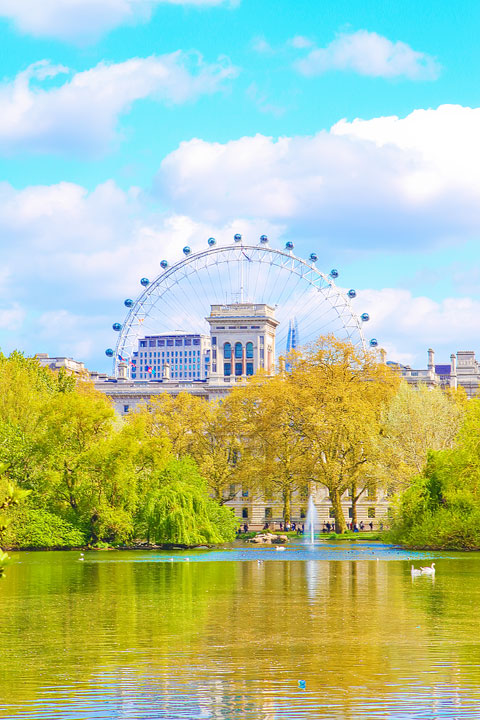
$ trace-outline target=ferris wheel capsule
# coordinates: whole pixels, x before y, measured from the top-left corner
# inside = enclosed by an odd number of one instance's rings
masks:
[[[310,253],[309,258],[312,262],[316,262],[318,259],[318,257],[316,253]]]
[[[122,326],[120,323],[116,322],[112,325],[113,330],[117,332],[121,331],[122,327]]]
[[[373,338],[369,341],[369,345],[372,347],[376,347],[378,346],[378,342],[376,338]]]
[[[347,294],[350,299],[354,299],[355,298],[357,293],[356,292],[354,289],[350,289]]]
[[[128,308],[129,308],[133,307],[134,303],[133,300],[128,298],[124,301],[124,305]]]
[[[289,250],[290,251],[294,249],[294,243],[290,241],[287,241],[285,244],[285,249]]]
[[[105,350],[105,355],[108,357],[113,357],[114,353],[113,349],[109,348]]]
[[[216,239],[212,237],[210,237],[207,242],[210,247],[214,247],[212,246],[216,245]]]
[[[364,312],[365,313],[362,313],[360,317],[362,321],[362,322],[366,322],[370,320],[370,317],[368,313]]]
[[[183,249],[183,253],[187,256],[191,253],[191,248],[189,246],[185,246]]]
[[[337,269],[332,269],[330,272],[330,277],[334,279],[338,278],[339,274],[339,273]]]
[[[242,235],[238,233],[237,232],[234,236],[234,241],[236,242],[240,242],[242,239]]]
[[[149,285],[150,281],[149,282],[148,278],[142,278],[140,281],[141,285],[145,287],[147,287]]]
[[[268,236],[263,234],[263,235],[260,236],[260,243],[264,244],[268,243]]]
[[[160,267],[163,269],[166,269],[168,266],[168,262],[166,260],[162,260],[160,263]]]

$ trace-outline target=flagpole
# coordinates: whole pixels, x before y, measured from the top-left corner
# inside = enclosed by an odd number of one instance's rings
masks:
[[[244,301],[244,295],[243,297],[244,289],[244,258],[243,243],[243,239],[242,237],[241,244],[241,251],[242,255],[241,260],[241,276],[240,297],[240,301],[242,305]]]

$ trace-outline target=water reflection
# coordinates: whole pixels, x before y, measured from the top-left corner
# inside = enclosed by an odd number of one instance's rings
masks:
[[[345,547],[329,551],[336,558],[257,563],[256,559],[213,561],[204,552],[199,562],[169,562],[132,553],[99,553],[78,564],[75,553],[24,553],[0,587],[2,652],[0,656],[0,718],[119,718],[212,719],[251,718],[257,720],[336,718],[478,718],[480,649],[476,643],[480,602],[480,562],[476,554],[437,560],[437,578],[411,578],[410,561],[401,554],[392,561],[376,560],[375,552],[357,547],[353,557]],[[299,688],[298,679],[305,679],[306,689]]]

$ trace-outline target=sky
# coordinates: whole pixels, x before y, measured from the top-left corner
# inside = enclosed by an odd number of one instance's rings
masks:
[[[339,268],[341,285],[357,289],[357,311],[371,314],[365,335],[377,338],[391,359],[424,368],[428,346],[435,349],[437,362],[446,362],[455,350],[480,350],[480,147],[479,2],[344,0],[65,0],[0,0],[0,350],[74,357],[93,370],[109,370],[105,349],[116,345],[111,323],[124,319],[123,299],[139,295],[139,278],[157,276],[159,259],[179,260],[184,245],[202,249],[210,235],[227,244],[238,231],[248,243],[267,232],[272,246],[281,248],[291,240],[299,256],[317,252],[319,269]]]

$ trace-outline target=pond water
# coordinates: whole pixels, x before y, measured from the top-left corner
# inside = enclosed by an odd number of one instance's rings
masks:
[[[467,719],[480,718],[480,554],[408,553],[375,543],[319,543],[313,548],[293,544],[283,552],[250,546],[189,552],[123,551],[86,552],[82,562],[78,552],[18,553],[0,586],[0,718],[77,720],[90,719],[234,720],[238,718],[256,720],[334,720]],[[436,562],[436,577],[410,578],[411,557],[416,565]]]

